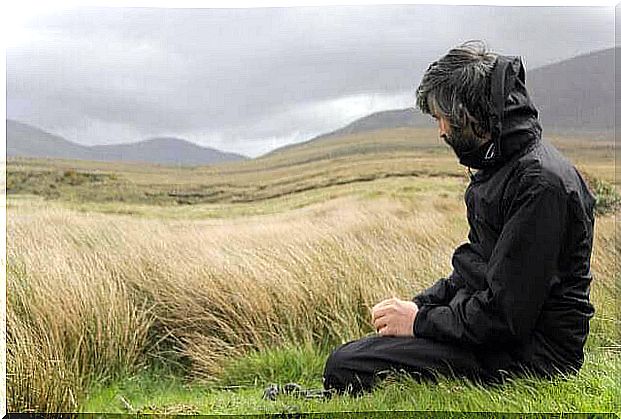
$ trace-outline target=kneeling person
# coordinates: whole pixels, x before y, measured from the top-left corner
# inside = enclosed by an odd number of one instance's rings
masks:
[[[440,374],[493,382],[506,374],[527,373],[542,376],[577,372],[583,364],[583,350],[594,309],[589,300],[595,199],[578,171],[554,146],[542,137],[537,111],[530,99],[525,86],[525,70],[520,58],[491,53],[480,43],[471,41],[456,47],[429,66],[416,92],[417,107],[438,121],[440,137],[451,146],[461,164],[470,169],[470,182],[465,193],[469,228],[468,241],[456,248],[452,257],[453,272],[409,301],[394,298],[380,302],[372,309],[372,321],[378,333],[339,346],[326,361],[323,387],[340,392],[370,390],[377,381],[392,371],[403,371],[419,377],[433,378]]]

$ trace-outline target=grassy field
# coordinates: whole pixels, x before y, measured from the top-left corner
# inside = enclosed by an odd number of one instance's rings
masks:
[[[77,204],[90,203],[141,204],[161,206],[182,206],[201,204],[221,204],[258,203],[279,198],[287,198],[312,190],[323,192],[331,186],[338,187],[385,178],[412,177],[464,177],[464,168],[458,164],[452,151],[438,139],[435,130],[409,129],[404,128],[323,140],[262,158],[208,167],[176,167],[138,164],[32,159],[11,159],[7,166],[7,194],[32,194]],[[613,140],[608,138],[555,137],[549,139],[581,169],[588,167],[589,174],[615,184]],[[277,205],[274,211],[281,211]]]
[[[469,179],[449,151],[426,132],[398,130],[331,140],[257,160],[206,168],[177,168],[142,165],[20,159],[7,162],[8,389],[9,410],[189,413],[251,413],[313,411],[370,411],[390,409],[479,411],[621,411],[619,322],[616,309],[620,280],[615,260],[620,250],[615,240],[615,213],[604,211],[597,217],[594,249],[592,299],[598,312],[592,321],[585,365],[577,377],[562,377],[552,382],[524,378],[491,388],[445,378],[433,386],[395,376],[374,393],[358,399],[340,396],[328,402],[283,399],[272,403],[260,399],[265,384],[293,381],[319,387],[324,360],[333,346],[372,332],[369,309],[380,300],[394,295],[408,298],[450,271],[451,251],[467,237],[463,193]],[[563,150],[580,157],[579,167],[612,196],[616,186],[609,142],[588,143],[569,138],[555,140]]]

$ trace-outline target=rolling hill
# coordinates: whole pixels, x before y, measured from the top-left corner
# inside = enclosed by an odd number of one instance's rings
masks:
[[[317,140],[332,138],[355,134],[381,130],[397,128],[432,128],[435,126],[429,117],[412,108],[390,110],[377,112],[361,118],[341,128],[318,136],[304,142],[287,145],[274,150],[267,154],[284,151]]]
[[[142,162],[160,164],[193,165],[215,164],[219,163],[243,160],[248,158],[238,154],[222,152],[212,148],[202,147],[182,139],[167,137],[149,139],[133,143],[110,145],[84,146],[67,140],[27,124],[12,120],[6,120],[7,146],[7,157],[36,157],[104,161]]]

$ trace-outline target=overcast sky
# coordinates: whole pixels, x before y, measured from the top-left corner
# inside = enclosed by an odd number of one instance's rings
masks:
[[[614,7],[524,7],[424,5],[372,6],[328,6],[281,8],[224,9],[82,8],[38,15],[23,22],[7,47],[7,117],[25,122],[85,145],[132,142],[156,136],[177,136],[208,147],[256,156],[283,145],[329,131],[375,111],[413,106],[413,92],[428,64],[462,41],[483,38],[491,49],[501,53],[522,56],[527,70],[581,54],[614,46]]]

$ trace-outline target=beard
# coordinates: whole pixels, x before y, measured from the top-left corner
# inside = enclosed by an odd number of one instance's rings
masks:
[[[486,142],[486,140],[475,135],[471,130],[457,129],[453,128],[451,134],[443,134],[442,138],[453,150],[459,158],[463,155],[476,149]]]

